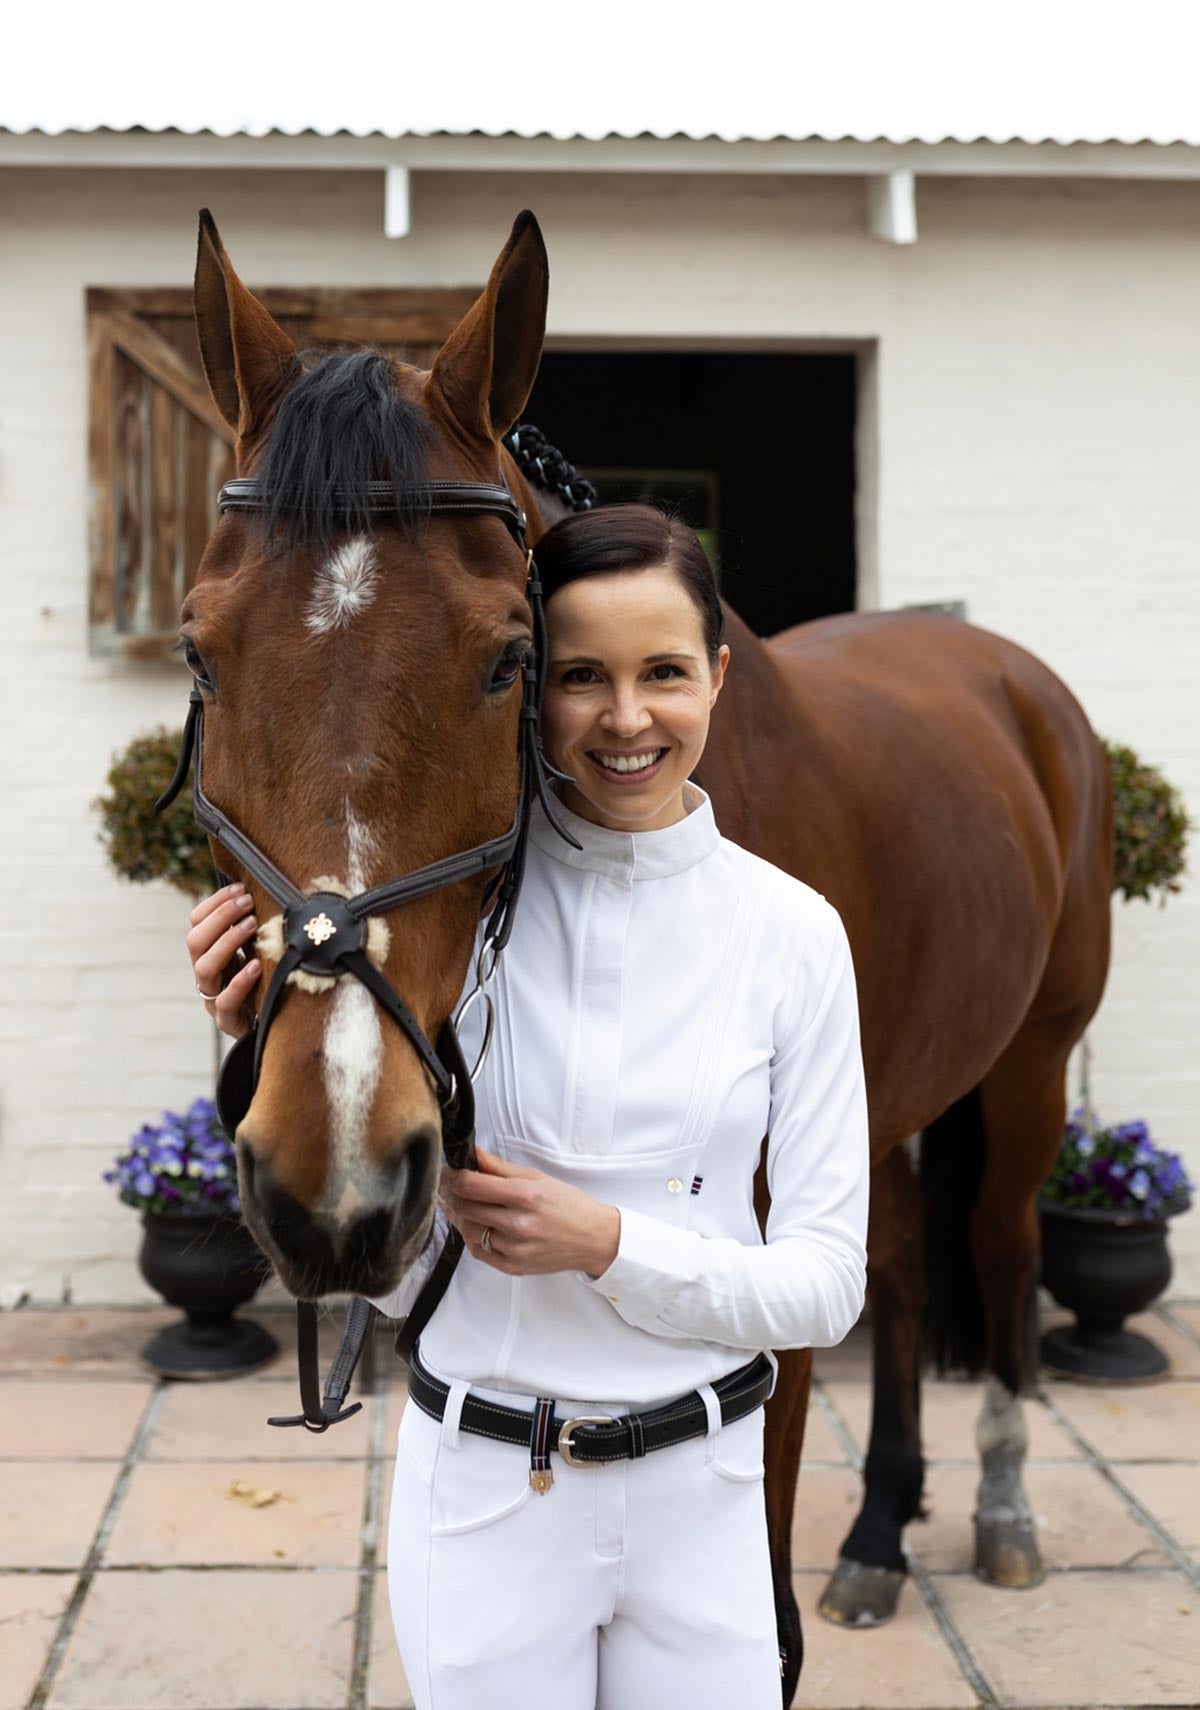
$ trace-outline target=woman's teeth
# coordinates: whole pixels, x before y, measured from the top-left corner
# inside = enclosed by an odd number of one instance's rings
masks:
[[[639,756],[626,756],[593,751],[593,756],[600,764],[608,769],[623,773],[644,770],[658,762],[666,750],[661,748],[650,753]]]

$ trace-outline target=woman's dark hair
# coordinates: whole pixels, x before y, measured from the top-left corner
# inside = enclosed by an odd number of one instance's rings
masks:
[[[587,576],[647,568],[665,563],[680,576],[700,614],[709,664],[715,668],[725,625],[714,572],[695,532],[677,517],[645,503],[616,503],[569,515],[554,525],[538,543],[534,552],[546,602],[564,585]]]

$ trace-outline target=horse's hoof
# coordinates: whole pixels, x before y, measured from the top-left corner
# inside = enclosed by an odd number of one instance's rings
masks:
[[[906,1576],[904,1571],[859,1563],[843,1556],[830,1578],[818,1606],[819,1613],[833,1624],[855,1627],[874,1627],[884,1624],[894,1616],[902,1586]]]
[[[1032,1522],[1007,1520],[991,1521],[976,1520],[974,1573],[984,1582],[1008,1589],[1030,1589],[1040,1584],[1045,1576]]]

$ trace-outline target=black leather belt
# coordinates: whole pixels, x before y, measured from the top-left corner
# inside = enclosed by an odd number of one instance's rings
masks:
[[[703,1398],[696,1389],[652,1410],[620,1415],[579,1415],[565,1419],[555,1413],[552,1398],[538,1398],[532,1410],[498,1404],[467,1391],[462,1407],[459,1428],[530,1449],[532,1482],[537,1490],[545,1490],[552,1481],[548,1453],[554,1448],[569,1465],[590,1465],[637,1457],[708,1432],[708,1416]],[[720,1404],[722,1423],[734,1422],[764,1403],[771,1389],[774,1368],[762,1352],[751,1361],[711,1384]],[[419,1360],[419,1343],[410,1355],[409,1388],[412,1401],[433,1418],[442,1420],[451,1387],[434,1376]]]

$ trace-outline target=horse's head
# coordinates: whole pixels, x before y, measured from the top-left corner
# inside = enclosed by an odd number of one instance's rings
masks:
[[[479,297],[426,373],[375,352],[305,356],[235,275],[211,218],[202,214],[195,291],[196,324],[209,389],[235,433],[238,477],[256,477],[266,509],[220,517],[180,615],[186,653],[202,692],[204,793],[299,890],[355,894],[501,835],[511,826],[517,799],[521,666],[532,632],[523,552],[499,516],[404,513],[405,487],[426,481],[507,482],[528,509],[528,492],[499,440],[520,416],[540,360],[549,272],[537,221],[523,213]],[[244,1217],[293,1294],[386,1293],[426,1243],[434,1212],[442,1130],[434,1084],[410,1041],[359,978],[323,979],[295,970],[270,1021],[253,1098],[236,1134]],[[434,1042],[463,984],[491,868],[406,904],[372,922],[366,953]],[[223,846],[219,864],[247,882],[258,915],[261,999],[284,947],[279,904]],[[353,501],[372,481],[392,484],[400,511],[373,518]]]

